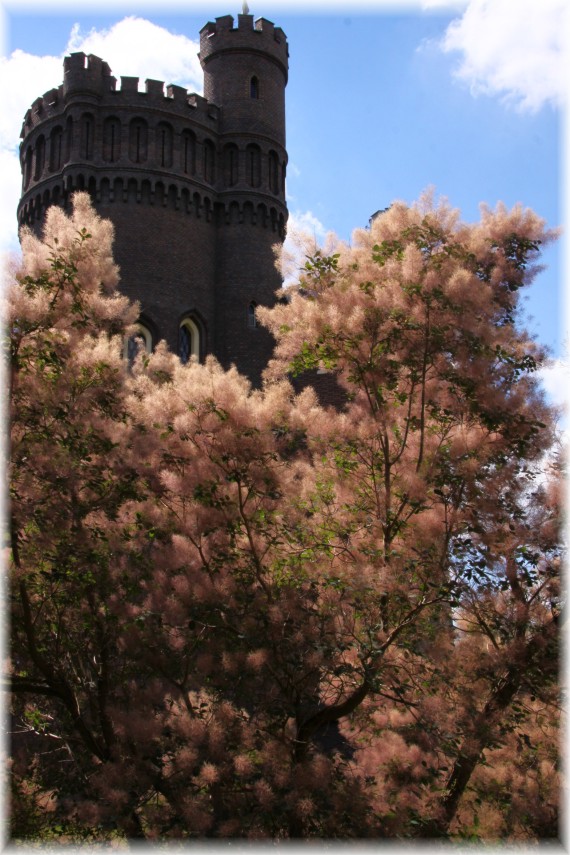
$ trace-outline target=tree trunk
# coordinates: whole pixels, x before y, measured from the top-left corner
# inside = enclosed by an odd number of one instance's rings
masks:
[[[441,800],[442,814],[437,820],[428,821],[419,831],[419,836],[428,837],[447,837],[450,824],[455,816],[461,799],[472,775],[478,764],[485,749],[491,742],[497,727],[524,681],[525,676],[532,670],[542,672],[543,678],[548,679],[553,669],[556,674],[556,661],[552,662],[548,647],[543,645],[544,637],[549,631],[557,629],[557,618],[553,617],[551,624],[542,628],[542,639],[535,635],[529,639],[519,663],[508,668],[506,675],[492,693],[481,712],[475,717],[472,727],[464,738],[448,780],[445,793]]]

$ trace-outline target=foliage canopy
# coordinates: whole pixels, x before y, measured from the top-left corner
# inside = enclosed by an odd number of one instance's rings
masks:
[[[534,375],[545,356],[519,325],[519,291],[531,280],[540,245],[551,236],[530,210],[484,210],[479,224],[466,226],[446,204],[393,205],[347,245],[311,254],[287,302],[258,312],[277,340],[263,390],[255,390],[233,369],[225,373],[213,360],[183,365],[161,345],[129,366],[120,355],[139,310],[117,294],[111,226],[95,215],[86,196],[78,193],[72,217],[49,210],[43,240],[23,234],[23,265],[13,278],[7,305],[11,418],[10,509],[12,749],[12,835],[17,839],[200,838],[369,838],[534,839],[557,836],[558,625],[560,606],[559,466],[554,451],[554,421]],[[309,384],[296,393],[289,377],[320,379],[317,370],[332,372],[344,395],[344,407],[323,407]]]

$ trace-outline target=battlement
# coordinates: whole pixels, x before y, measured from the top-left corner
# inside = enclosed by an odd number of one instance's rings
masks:
[[[82,52],[76,52],[64,58],[64,97],[68,98],[74,94],[89,95],[99,98],[106,92],[111,91],[115,88],[116,81],[108,64],[98,57],[91,54],[87,56]]]
[[[238,26],[234,28],[234,19],[232,15],[226,15],[216,18],[214,22],[209,22],[200,30],[200,60],[204,65],[215,54],[221,51],[242,49],[265,52],[281,65],[286,76],[288,65],[288,48],[286,35],[280,27],[276,27],[272,22],[264,18],[259,18],[254,22],[253,16],[249,14],[238,14]]]
[[[91,101],[101,107],[118,108],[158,108],[178,116],[187,115],[190,108],[193,118],[207,122],[218,119],[219,109],[202,96],[188,91],[184,87],[149,78],[144,81],[144,89],[139,91],[140,77],[120,76],[120,87],[108,64],[99,57],[78,52],[64,58],[64,83],[58,87],[51,89],[35,100],[25,115],[20,138],[25,138],[30,131],[47,120],[60,116],[66,107],[76,101]]]

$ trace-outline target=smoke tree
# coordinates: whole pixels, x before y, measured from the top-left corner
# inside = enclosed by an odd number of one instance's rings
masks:
[[[24,264],[10,292],[12,443],[11,471],[12,642],[14,834],[27,834],[37,828],[73,835],[148,837],[300,835],[324,828],[339,836],[357,820],[357,787],[343,777],[340,762],[324,755],[305,757],[290,721],[316,715],[319,662],[325,670],[336,654],[336,595],[305,598],[309,584],[304,566],[313,547],[293,507],[291,515],[277,508],[286,495],[301,492],[310,463],[294,459],[298,438],[287,420],[289,386],[251,395],[246,380],[213,364],[183,366],[160,346],[152,357],[141,355],[131,368],[121,360],[122,339],[137,311],[110,290],[117,276],[110,257],[111,229],[90,211],[86,197],[78,197],[72,220],[50,211],[42,243],[26,233],[23,238]],[[263,662],[274,654],[276,676],[270,681]]]
[[[44,242],[25,231],[22,235],[23,264],[7,294],[6,320],[9,336],[10,423],[9,518],[12,569],[11,588],[12,607],[11,684],[15,693],[13,770],[16,787],[13,802],[16,815],[36,785],[50,807],[49,790],[67,786],[72,793],[78,778],[89,773],[94,758],[103,759],[111,730],[105,706],[111,678],[110,654],[115,633],[105,605],[113,586],[110,570],[115,559],[114,521],[122,504],[139,491],[137,471],[128,463],[128,432],[124,396],[124,367],[121,355],[123,334],[137,316],[137,309],[115,291],[119,274],[111,256],[112,226],[94,216],[87,195],[78,194],[71,219],[54,207],[47,214]],[[78,740],[83,750],[74,750],[67,737]],[[37,756],[45,757],[45,771]]]
[[[544,455],[553,445],[553,422],[532,374],[544,357],[517,323],[518,293],[530,279],[539,244],[550,237],[541,221],[529,211],[485,211],[480,224],[467,226],[443,204],[394,205],[347,246],[311,255],[287,303],[259,313],[278,341],[263,390],[255,390],[233,369],[225,373],[213,360],[183,365],[161,345],[129,364],[121,357],[138,311],[117,294],[110,225],[96,217],[85,196],[78,195],[71,219],[52,208],[42,241],[23,235],[23,268],[15,273],[7,310],[11,360],[11,429],[10,506],[12,635],[11,639],[13,834],[18,837],[182,839],[186,838],[537,837],[556,835],[557,646],[559,602],[559,472],[545,473]],[[311,387],[296,395],[288,376],[320,368],[333,373],[344,392],[343,408],[323,408]]]
[[[483,210],[480,224],[466,226],[446,204],[435,206],[429,196],[411,208],[397,202],[373,221],[370,231],[355,232],[352,247],[310,257],[289,303],[262,315],[279,342],[268,376],[322,369],[334,371],[349,400],[344,413],[330,413],[327,433],[311,437],[332,488],[328,511],[332,527],[340,525],[337,556],[369,575],[380,605],[379,645],[383,661],[374,674],[384,694],[410,713],[403,731],[415,750],[403,751],[401,738],[388,749],[384,730],[381,745],[402,778],[379,781],[383,801],[391,793],[388,823],[401,823],[403,813],[419,834],[446,835],[475,767],[511,724],[517,694],[556,684],[560,546],[557,510],[547,512],[544,490],[539,488],[544,457],[553,442],[552,419],[533,374],[545,356],[520,326],[519,290],[531,280],[540,244],[552,238],[537,215],[523,208]],[[433,709],[446,703],[455,713],[436,724]],[[365,768],[372,773],[374,754],[363,736]],[[414,770],[405,794],[401,788],[409,773],[399,769],[408,763]],[[401,633],[388,658],[382,643]],[[377,697],[366,702],[372,716],[380,716]],[[482,656],[481,643],[492,646],[492,656]],[[434,752],[428,759],[418,750],[429,747]],[[418,686],[430,685],[423,699]],[[548,529],[545,541],[537,533]],[[536,522],[545,516],[544,529]]]

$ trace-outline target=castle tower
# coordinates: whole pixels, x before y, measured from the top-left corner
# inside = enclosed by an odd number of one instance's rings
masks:
[[[253,24],[253,16],[240,13],[236,30],[231,16],[217,18],[215,24],[208,23],[200,32],[200,59],[204,72],[204,93],[206,98],[220,107],[219,136],[225,185],[219,194],[228,217],[218,230],[218,249],[216,275],[217,313],[215,350],[223,364],[245,364],[255,359],[255,377],[262,370],[272,352],[272,341],[266,330],[253,327],[255,305],[271,303],[266,289],[271,280],[273,292],[280,286],[279,277],[268,273],[274,263],[273,246],[287,215],[285,205],[285,173],[287,158],[285,147],[285,91],[288,69],[288,49],[284,33],[268,21],[262,19]],[[244,336],[241,330],[243,305],[249,307],[250,336]],[[248,354],[252,330],[259,344],[256,353]]]
[[[148,349],[163,338],[184,362],[193,354],[201,359],[212,352],[226,368],[233,363],[257,385],[274,345],[267,331],[256,325],[255,307],[273,304],[281,282],[273,260],[272,245],[284,239],[287,216],[284,187],[286,165],[284,96],[288,65],[287,41],[283,31],[268,21],[241,14],[235,29],[231,15],[206,24],[200,34],[200,58],[204,73],[204,97],[188,93],[183,88],[148,79],[141,93],[138,78],[121,77],[120,87],[104,60],[78,52],[64,59],[64,83],[35,101],[24,117],[20,155],[24,183],[17,218],[39,232],[47,208],[54,203],[67,208],[72,193],[80,188],[89,191],[98,212],[115,225],[115,257],[121,272],[121,291],[141,305],[140,334]]]

